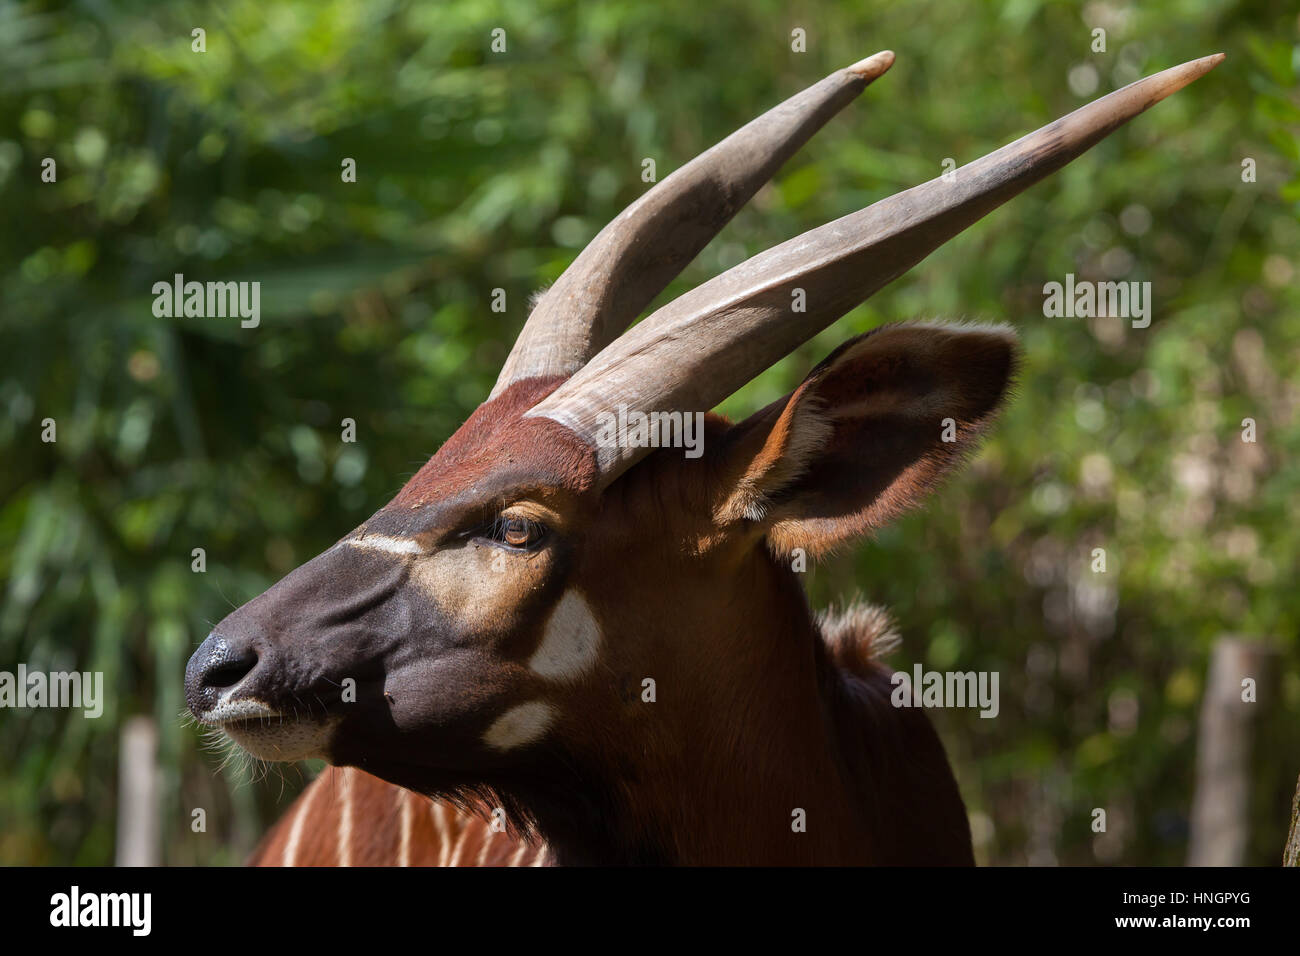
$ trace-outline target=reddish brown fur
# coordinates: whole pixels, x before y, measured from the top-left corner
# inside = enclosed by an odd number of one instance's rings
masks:
[[[299,814],[311,813],[310,826],[304,827],[293,853],[293,866],[338,866],[345,861],[351,866],[395,866],[401,864],[403,803],[407,803],[410,823],[409,848],[405,866],[519,866],[544,865],[547,849],[537,841],[530,843],[509,832],[493,830],[488,821],[445,802],[431,800],[355,769],[327,767],[298,798],[263,839],[247,863],[254,866],[286,866],[293,826]],[[342,775],[348,775],[353,823],[351,830],[353,837],[346,852],[340,844],[340,819],[345,807],[340,793]]]
[[[1014,360],[1014,343],[1006,333],[890,327],[848,343],[815,369],[797,392],[737,426],[710,415],[702,460],[660,449],[601,492],[595,488],[591,451],[557,423],[521,415],[557,385],[559,380],[522,381],[482,407],[366,529],[416,535],[433,545],[472,508],[538,501],[567,549],[563,587],[582,593],[603,635],[598,667],[550,693],[559,713],[524,775],[506,774],[486,792],[519,811],[512,823],[544,840],[556,863],[807,864],[922,863],[972,863],[965,810],[938,739],[923,711],[890,706],[890,670],[874,660],[872,626],[825,641],[785,556],[796,545],[818,554],[855,537],[917,500],[962,454],[1001,400]],[[398,789],[355,772],[352,863],[393,862]],[[477,690],[503,695],[522,680],[529,700],[548,692],[545,683],[518,673],[540,640],[545,614],[524,618],[503,607],[487,618],[490,629],[530,627],[528,639],[511,639],[499,684]],[[308,788],[311,839],[300,841],[294,862],[338,861],[328,838],[337,801],[321,799],[340,779],[331,772]],[[487,825],[456,812],[456,833],[419,827],[410,863],[441,860],[460,833],[475,847]],[[253,859],[270,863],[282,858],[292,824],[281,823]],[[937,439],[943,417],[955,418],[959,441],[948,446]],[[481,794],[459,790],[446,794],[455,803],[483,806]],[[644,677],[656,680],[658,701],[645,704],[639,693]],[[518,851],[517,839],[502,836],[494,861]],[[790,827],[796,809],[807,815],[806,833]]]
[[[787,557],[825,555],[915,504],[960,460],[1002,399],[1016,356],[1009,333],[890,327],[848,343],[817,368],[797,392],[734,428],[712,419],[705,459],[688,463],[670,452],[623,456],[594,449],[552,420],[524,415],[560,381],[505,374],[514,384],[485,405],[359,534],[316,558],[220,623],[191,659],[185,682],[191,711],[274,758],[321,754],[463,807],[499,800],[524,834],[540,834],[556,863],[971,863],[964,807],[938,740],[922,710],[891,707],[889,672],[874,660],[866,630],[822,636]],[[601,233],[538,308],[508,368],[577,370],[578,381],[545,410],[584,433],[613,384],[639,403],[710,406],[1012,195],[1064,165],[1127,120],[1215,66],[1223,55],[1204,58],[1128,86],[966,167],[960,189],[937,179],[770,250],[653,315],[614,351],[592,356],[717,229],[720,194],[726,215],[835,104],[844,79],[857,85],[889,68],[893,53],[881,53],[745,128],[659,188]],[[391,859],[396,805],[399,858],[440,861],[479,832],[471,825],[426,830],[410,822],[411,798],[354,771],[329,773],[314,783],[256,860],[328,861],[319,831],[337,816],[336,863]],[[356,671],[368,694],[349,701],[320,699],[337,676]],[[241,715],[281,716],[295,714],[283,733]],[[325,713],[298,718],[299,693],[314,696]],[[789,310],[796,281],[813,308],[797,318]],[[651,676],[660,696],[650,707],[637,692]],[[807,832],[793,832],[791,814],[806,814]],[[645,254],[665,266],[647,279]]]
[[[416,475],[411,478],[388,507],[392,509],[415,508],[433,501],[443,500],[482,480],[501,485],[513,478],[537,488],[564,488],[579,493],[591,487],[595,474],[592,452],[570,431],[547,417],[524,418],[522,414],[539,402],[565,380],[561,377],[524,380],[510,387],[496,399],[480,406]]]

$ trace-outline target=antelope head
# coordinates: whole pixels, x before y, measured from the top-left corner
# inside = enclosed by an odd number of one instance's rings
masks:
[[[955,171],[796,237],[725,272],[624,330],[807,138],[893,64],[885,51],[831,75],[756,119],[649,190],[608,225],[536,303],[490,396],[396,496],[356,530],[220,622],[191,658],[184,678],[190,711],[260,758],[349,764],[421,793],[510,807],[512,817],[599,855],[593,832],[624,859],[682,859],[693,830],[703,859],[727,859],[728,824],[698,825],[699,813],[757,814],[788,835],[791,806],[836,819],[832,842],[872,844],[866,805],[924,841],[927,828],[968,836],[952,778],[934,732],[913,722],[900,739],[874,665],[869,644],[880,628],[818,628],[790,563],[799,548],[811,558],[848,544],[915,503],[962,458],[999,407],[1016,364],[1016,338],[1006,327],[909,323],[882,326],[835,349],[792,393],[736,425],[705,412],[1001,203],[1075,158],[1123,123],[1211,69],[1223,56],[1205,57],[1140,80]],[[905,823],[907,795],[887,806],[858,786],[851,763],[878,758],[901,739],[910,747],[895,776],[873,785],[943,789],[958,800],[949,820]],[[699,422],[692,448],[652,447],[654,438]],[[622,419],[658,413],[658,435],[614,426]],[[858,707],[862,725],[846,730],[844,708]]]

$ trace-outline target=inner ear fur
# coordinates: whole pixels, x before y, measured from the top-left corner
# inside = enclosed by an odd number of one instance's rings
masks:
[[[715,521],[727,527],[741,522],[763,531],[773,552],[783,556],[800,547],[816,557],[872,530],[918,502],[975,447],[978,435],[1001,407],[1019,360],[1015,333],[1007,326],[915,322],[886,325],[844,343],[814,369],[795,391],[735,427],[727,450]]]

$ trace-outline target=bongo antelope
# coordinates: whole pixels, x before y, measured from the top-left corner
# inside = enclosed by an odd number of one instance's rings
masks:
[[[891,636],[883,613],[863,607],[820,619],[811,614],[792,561],[846,547],[919,501],[969,452],[1000,406],[1017,363],[1016,339],[1007,327],[918,322],[887,325],[843,343],[790,394],[735,425],[709,414],[699,459],[637,439],[610,441],[608,423],[615,411],[703,413],[1007,199],[1069,162],[1123,123],[1216,66],[1220,53],[1144,78],[955,171],[801,235],[730,269],[623,330],[814,132],[893,64],[885,51],[827,77],[736,132],[652,188],[603,229],[535,305],[489,397],[394,498],[357,529],[220,622],[191,658],[184,678],[190,711],[261,759],[323,758],[333,767],[310,785],[253,858],[258,863],[971,864],[972,849],[965,809],[940,741],[921,710],[891,707],[890,671],[876,660]]]

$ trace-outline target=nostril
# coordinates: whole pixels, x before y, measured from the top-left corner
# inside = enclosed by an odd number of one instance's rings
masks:
[[[206,638],[187,663],[185,674],[186,701],[192,713],[200,718],[218,704],[218,699],[228,692],[245,681],[265,658],[266,649],[256,650],[251,639],[243,635],[230,636],[213,633]]]
[[[223,663],[211,669],[205,674],[202,682],[203,686],[218,689],[222,689],[233,686],[245,677],[256,665],[258,658],[256,654],[250,652],[239,660]]]
[[[186,685],[190,692],[219,691],[236,685],[248,675],[259,662],[259,653],[249,642],[211,634],[196,651],[186,667]]]

